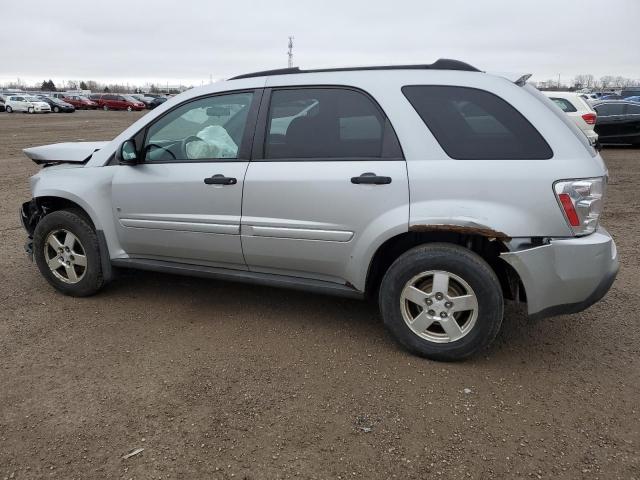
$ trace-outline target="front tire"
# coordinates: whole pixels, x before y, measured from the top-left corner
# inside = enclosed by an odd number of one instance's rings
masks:
[[[28,111],[29,114],[34,114],[34,109],[33,107],[29,107],[27,111]]]
[[[13,113],[13,110],[11,106],[6,106],[6,112],[9,113]]]
[[[34,258],[39,269],[44,278],[55,288],[66,295],[81,297],[92,295],[99,291],[104,284],[98,238],[92,226],[80,212],[72,210],[58,210],[47,215],[37,224],[33,238]]]
[[[435,360],[446,361],[462,360],[485,348],[494,340],[501,326],[503,315],[503,299],[501,285],[494,271],[481,257],[465,248],[451,244],[435,243],[418,246],[401,255],[386,272],[380,287],[379,304],[385,325],[398,342],[413,353]]]
[[[106,105],[104,105],[103,108],[104,111],[108,111],[109,109],[110,108]]]
[[[53,113],[58,113],[60,112],[60,108],[56,106],[55,106],[53,110],[55,112]]]

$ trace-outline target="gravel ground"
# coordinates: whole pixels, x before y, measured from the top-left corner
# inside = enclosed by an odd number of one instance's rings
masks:
[[[639,273],[640,149],[617,148],[602,151],[612,174],[604,222],[615,238],[622,256],[621,274],[606,298],[584,313],[529,323],[518,308],[509,306],[502,332],[493,347],[481,357],[463,363],[445,364],[419,359],[403,351],[386,335],[374,304],[297,292],[141,272],[126,272],[95,298],[68,298],[53,291],[22,252],[25,237],[17,216],[19,204],[29,198],[27,180],[38,168],[20,153],[23,147],[62,141],[111,139],[141,114],[96,111],[40,116],[0,114],[0,278],[0,479],[50,478],[71,479],[248,478],[324,478],[640,479],[640,388]],[[125,460],[122,456],[141,447],[144,451]]]

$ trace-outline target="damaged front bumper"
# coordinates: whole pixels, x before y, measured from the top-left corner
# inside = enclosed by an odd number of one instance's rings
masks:
[[[25,251],[32,261],[33,259],[33,234],[36,226],[43,213],[41,209],[34,198],[31,201],[23,203],[19,211],[19,215],[21,223],[28,235],[28,238],[24,245]]]
[[[583,237],[552,239],[547,243],[536,247],[519,249],[515,247],[513,251],[502,253],[501,257],[513,267],[519,275],[525,289],[530,317],[539,318],[579,312],[589,307],[604,297],[615,280],[619,266],[618,254],[614,240],[604,228],[600,227],[595,233]]]

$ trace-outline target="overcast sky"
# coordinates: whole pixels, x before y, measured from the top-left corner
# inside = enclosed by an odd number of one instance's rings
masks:
[[[429,63],[441,57],[464,60],[482,70],[534,73],[534,80],[557,79],[559,73],[565,82],[579,73],[591,73],[598,77],[609,74],[640,79],[640,0],[337,0],[276,0],[262,1],[230,0],[128,0],[51,2],[43,0],[15,1],[3,0],[0,16],[3,20],[0,32],[0,83],[22,79],[30,83],[50,78],[59,83],[64,80],[91,80],[127,83],[164,82],[198,85],[244,72],[286,67],[287,35],[295,35],[294,64],[303,68],[376,64]]]

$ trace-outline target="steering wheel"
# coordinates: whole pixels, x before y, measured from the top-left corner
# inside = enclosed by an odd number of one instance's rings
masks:
[[[154,144],[148,144],[145,148],[145,157],[151,148],[157,148],[163,150],[171,155],[172,159],[172,160],[176,160],[177,158],[173,152],[167,148],[160,145]]]
[[[199,137],[194,135],[191,135],[181,141],[181,150],[183,154],[185,159],[190,159],[190,158],[187,151],[187,145],[192,142],[197,141],[206,143],[203,139]]]

